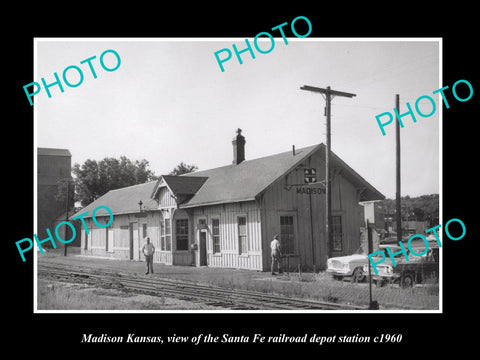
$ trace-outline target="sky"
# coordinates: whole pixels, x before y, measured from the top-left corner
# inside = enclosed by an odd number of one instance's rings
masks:
[[[255,59],[247,52],[241,54],[243,65],[234,56],[223,64],[225,71],[221,71],[213,53],[227,47],[233,54],[232,43],[240,50],[246,47],[245,38],[159,39],[36,39],[36,47],[34,81],[53,83],[55,71],[61,79],[65,68],[73,64],[83,71],[84,81],[77,87],[64,86],[63,94],[56,85],[49,88],[52,96],[48,98],[44,88],[34,98],[36,147],[65,148],[72,153],[72,165],[86,160],[125,156],[133,160],[148,159],[152,171],[157,175],[167,174],[180,162],[197,165],[200,171],[230,164],[233,158],[232,142],[238,127],[246,139],[246,159],[253,159],[311,145],[325,142],[324,97],[320,94],[300,90],[300,86],[307,85],[357,94],[354,98],[334,97],[331,110],[331,150],[388,198],[395,198],[395,123],[385,127],[386,135],[382,134],[374,116],[394,110],[396,93],[400,95],[400,113],[407,112],[406,101],[414,108],[418,97],[428,95],[436,101],[436,112],[426,119],[417,115],[415,124],[409,115],[403,118],[404,126],[401,130],[401,151],[402,195],[416,196],[440,192],[440,119],[443,105],[440,95],[431,93],[448,83],[441,85],[441,43],[437,38],[361,39],[288,38],[287,45],[280,36],[271,52],[262,55],[253,47]],[[121,62],[117,70],[108,72],[101,67],[99,59],[103,52],[111,49],[119,54]],[[112,52],[104,55],[105,66],[112,68],[117,64]],[[423,113],[430,113],[433,107],[426,99],[418,103]],[[80,81],[75,70],[68,70],[67,77],[72,84]],[[91,62],[97,76],[95,80],[87,64],[80,61],[96,56]],[[270,40],[258,42],[261,49],[269,49]]]

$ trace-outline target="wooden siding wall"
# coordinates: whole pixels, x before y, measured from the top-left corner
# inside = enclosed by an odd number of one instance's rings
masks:
[[[168,252],[162,252],[162,256],[165,258],[160,261],[168,264],[179,265],[191,265],[193,261],[193,253],[190,249],[190,246],[193,241],[192,232],[192,219],[187,211],[182,209],[177,209],[177,204],[171,192],[166,186],[160,189],[158,194],[159,208],[167,211],[165,215],[166,217],[171,219],[171,238],[172,250]],[[189,250],[177,250],[176,241],[176,219],[188,219],[189,233],[189,243],[188,241]]]
[[[177,209],[177,204],[166,187],[159,190],[159,211],[149,212],[146,218],[137,218],[133,214],[115,215],[113,223],[109,226],[109,235],[113,236],[112,246],[106,252],[106,229],[98,227],[91,218],[86,219],[89,230],[87,249],[85,249],[85,232],[82,226],[81,244],[82,254],[123,259],[130,259],[130,223],[137,223],[139,241],[135,244],[134,260],[144,260],[140,250],[143,245],[142,223],[147,223],[147,233],[156,249],[153,262],[177,265],[200,265],[200,248],[194,251],[190,250],[190,245],[196,243],[200,247],[197,225],[202,218],[207,224],[206,258],[208,266],[261,270],[268,270],[271,263],[269,244],[275,234],[280,234],[280,215],[290,215],[294,217],[295,238],[294,253],[299,256],[290,259],[291,270],[296,269],[299,263],[303,269],[322,270],[326,268],[327,252],[325,237],[325,194],[298,192],[299,187],[293,187],[288,191],[284,186],[288,184],[302,184],[304,180],[304,168],[316,168],[318,181],[324,180],[325,166],[324,160],[317,151],[300,166],[269,187],[258,202],[252,201],[207,206],[190,209]],[[342,251],[333,253],[332,256],[348,255],[354,252],[360,245],[360,230],[361,222],[356,188],[337,170],[332,168],[332,215],[341,215],[342,220],[343,242]],[[176,219],[188,219],[189,231],[189,250],[176,251]],[[160,222],[163,218],[162,211],[172,219],[171,228],[172,251],[160,251]],[[238,216],[246,216],[246,222],[248,251],[244,254],[239,253]],[[220,252],[213,253],[212,221],[215,217],[219,219],[220,233]],[[305,188],[324,189],[321,184],[303,186]]]
[[[293,170],[279,181],[273,184],[264,194],[261,201],[263,222],[263,246],[265,250],[263,254],[264,270],[269,269],[271,262],[270,249],[269,244],[275,234],[280,234],[280,215],[290,215],[294,217],[296,237],[294,246],[297,257],[290,258],[290,269],[297,269],[299,263],[303,269],[312,269],[315,262],[316,271],[326,269],[327,251],[325,236],[325,194],[297,192],[300,187],[292,187],[289,191],[285,189],[285,184],[304,184],[304,168],[315,168],[317,172],[317,182],[325,179],[325,162],[318,152],[309,157],[299,168]],[[358,209],[357,192],[353,185],[339,174],[332,170],[332,215],[342,215],[343,251],[333,253],[333,257],[353,253],[360,245],[360,225],[358,217]],[[324,189],[320,183],[313,185],[305,185],[304,188]]]
[[[136,237],[138,241],[134,242],[134,249],[133,260],[143,261],[145,256],[141,253],[141,249],[144,243],[143,224],[147,223],[147,233],[156,250],[153,261],[157,263],[162,263],[170,265],[191,265],[194,260],[193,253],[190,249],[190,244],[194,241],[193,232],[193,222],[192,218],[186,210],[176,209],[176,202],[172,197],[170,191],[166,187],[159,190],[159,209],[165,210],[165,217],[171,219],[171,242],[172,246],[170,251],[162,251],[160,244],[160,222],[164,219],[161,211],[148,212],[146,217],[142,218],[138,218],[133,214],[127,214],[115,215],[113,223],[109,226],[110,234],[114,238],[108,242],[113,245],[107,252],[106,247],[106,229],[98,227],[91,218],[86,220],[90,233],[88,237],[89,242],[87,250],[85,247],[85,231],[82,229],[81,246],[81,250],[82,254],[95,256],[107,257],[128,260],[130,259],[130,223],[136,224]],[[176,230],[175,221],[178,219],[189,219],[189,250],[176,250]]]
[[[199,247],[199,231],[196,227],[200,219],[205,219],[208,227],[207,232],[207,265],[213,267],[221,267],[262,270],[261,225],[260,211],[257,205],[254,201],[246,202],[233,203],[196,208],[193,212],[194,238]],[[246,216],[248,250],[246,254],[239,254],[239,243],[237,217],[240,216]],[[213,254],[212,219],[219,218],[220,242],[220,252]],[[199,250],[196,251],[196,263],[199,264]]]
[[[172,194],[167,187],[162,187],[159,191],[158,195],[159,203],[159,208],[167,207],[171,207],[176,208],[177,206],[175,199],[172,196]]]
[[[130,260],[130,231],[129,227],[131,223],[137,224],[137,235],[138,241],[134,245],[134,249],[133,260],[138,260],[143,261],[144,259],[141,249],[144,243],[143,224],[147,224],[147,235],[156,249],[154,257],[154,262],[172,264],[172,252],[160,251],[160,221],[162,217],[160,210],[153,212],[148,212],[147,217],[142,218],[138,218],[133,214],[115,215],[112,224],[107,228],[100,228],[95,224],[91,218],[85,219],[90,233],[88,236],[88,246],[85,250],[85,231],[82,226],[81,237],[81,253],[87,255],[107,257],[126,260]],[[106,247],[106,229],[109,229],[109,235],[114,237],[109,242],[112,246],[107,252]],[[106,221],[98,221],[103,224]]]

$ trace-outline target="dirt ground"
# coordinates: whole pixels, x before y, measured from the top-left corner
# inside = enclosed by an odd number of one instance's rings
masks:
[[[355,284],[345,280],[341,281],[335,280],[328,274],[324,272],[316,273],[293,273],[274,276],[269,273],[249,270],[202,267],[174,266],[154,263],[155,274],[145,276],[177,279],[232,288],[276,293],[299,298],[308,298],[332,302],[358,305],[367,307],[369,303],[369,288],[368,283]],[[418,285],[409,289],[402,289],[396,285],[390,285],[380,288],[372,287],[373,300],[379,301],[380,309],[389,310],[393,309],[406,310],[439,310],[439,288],[438,284]],[[145,262],[118,260],[81,256],[78,248],[69,248],[67,257],[63,257],[63,251],[52,250],[42,254],[38,253],[38,259],[44,259],[54,263],[60,263],[126,272],[145,274]],[[167,306],[171,309],[175,308],[171,298],[169,303],[164,302],[162,306]],[[192,309],[200,309],[199,304],[190,304]],[[179,308],[183,309],[189,304],[177,304]]]

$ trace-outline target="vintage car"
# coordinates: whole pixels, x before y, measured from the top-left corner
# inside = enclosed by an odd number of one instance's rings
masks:
[[[367,255],[361,254],[353,254],[353,255],[338,257],[329,258],[327,261],[327,268],[326,272],[332,274],[334,278],[340,279],[344,277],[352,277],[352,281],[359,282],[364,280],[363,266],[368,263],[368,259]]]
[[[436,238],[437,237],[433,234],[429,234],[431,235],[426,236],[427,241],[430,242],[437,241]]]
[[[401,287],[409,287],[415,284],[423,283],[426,279],[430,278],[438,281],[439,271],[439,247],[429,248],[426,254],[412,261],[407,262],[403,261],[394,268],[394,273],[398,274]]]
[[[395,236],[389,236],[380,240],[380,244],[398,244],[398,238]],[[403,236],[402,238],[402,242],[407,242],[409,238],[408,236]]]
[[[373,268],[371,270],[371,276],[373,281],[378,285],[382,285],[384,282],[393,281],[398,278],[398,274],[394,274],[392,262],[385,247],[389,247],[392,253],[397,255],[394,256],[397,265],[399,263],[404,259],[402,253],[400,253],[401,247],[397,245],[381,245],[381,250],[383,250],[385,257],[382,263],[380,260],[381,255],[378,254],[373,257],[373,262],[380,262],[375,267],[376,267],[378,274],[375,274]],[[369,271],[368,267],[370,263],[369,260],[362,268],[363,273],[368,277]],[[407,248],[407,256],[409,252]]]
[[[429,277],[438,279],[439,263],[439,250],[437,246],[429,249],[425,255],[419,257],[415,256],[410,256],[408,261],[401,255],[399,255],[399,259],[395,261],[396,265],[395,268],[390,258],[387,258],[381,263],[376,266],[378,274],[374,274],[373,269],[371,271],[373,281],[376,282],[377,286],[381,286],[386,283],[398,283],[403,287],[408,287],[412,286],[416,283],[421,283]],[[363,268],[364,273],[368,273],[368,268],[369,264],[367,263]]]
[[[363,253],[360,247],[354,254],[346,256],[335,257],[327,259],[327,267],[326,272],[330,274],[335,278],[339,279],[343,279],[345,277],[351,277],[351,280],[355,282],[361,282],[365,279],[364,265],[366,265],[367,272],[368,274],[368,262],[369,264],[368,254]],[[386,245],[380,245],[380,250],[385,251]]]
[[[399,275],[393,272],[394,266],[387,253],[387,256],[382,263],[376,265],[377,274],[375,274],[373,268],[371,268],[371,274],[372,282],[376,283],[377,286],[381,286],[388,282],[393,282],[399,279]],[[368,272],[369,262],[363,266],[363,271],[368,279]],[[381,256],[376,256],[372,259],[377,262],[375,259]],[[396,261],[397,265],[401,260]]]

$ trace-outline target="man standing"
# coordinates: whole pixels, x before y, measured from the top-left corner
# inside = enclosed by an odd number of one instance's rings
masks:
[[[149,274],[149,272],[154,273],[153,268],[153,255],[155,252],[155,247],[150,243],[150,239],[148,236],[145,238],[146,242],[142,249],[143,254],[145,255],[146,263],[147,268],[146,269],[146,273],[144,274]]]
[[[274,271],[276,265],[279,273],[282,273],[281,266],[281,254],[280,243],[278,240],[278,235],[275,235],[273,240],[272,240],[270,245],[271,249],[271,255],[272,259],[271,266],[271,271],[272,275],[276,275]]]

